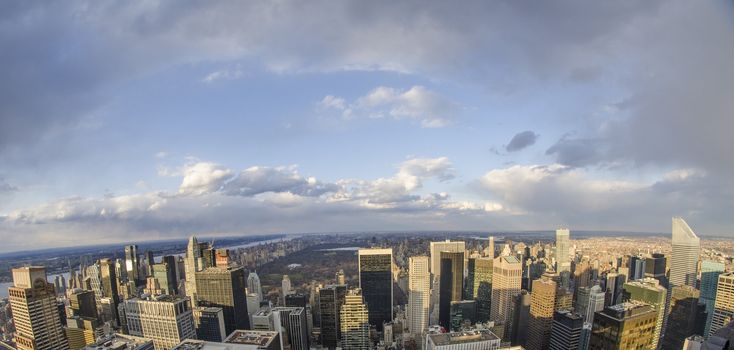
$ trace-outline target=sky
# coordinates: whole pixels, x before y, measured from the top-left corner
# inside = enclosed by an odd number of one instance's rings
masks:
[[[550,230],[554,229],[670,232],[670,217],[682,215],[699,235],[734,236],[734,64],[734,3],[730,1],[461,1],[138,1],[108,2],[74,1],[2,2],[0,11],[0,252],[52,247],[214,235],[405,230]]]

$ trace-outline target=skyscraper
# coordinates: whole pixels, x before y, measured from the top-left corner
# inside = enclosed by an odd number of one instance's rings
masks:
[[[593,324],[594,313],[604,310],[605,300],[605,293],[598,284],[588,288],[580,288],[577,301],[576,308],[578,312],[584,319],[585,323]]]
[[[339,320],[341,308],[344,302],[346,293],[346,286],[342,285],[329,285],[319,289],[320,322],[321,326],[321,343],[324,348],[333,349],[337,347],[341,337],[340,325]]]
[[[282,349],[301,350],[309,350],[309,343],[306,316],[306,311],[304,307],[276,307],[271,310],[273,317],[273,331],[278,332]]]
[[[428,256],[415,256],[409,258],[409,275],[408,298],[408,326],[409,330],[412,335],[419,336],[427,329],[430,305],[430,283],[429,260]]]
[[[440,298],[439,311],[439,324],[448,330],[450,329],[451,317],[450,319],[451,302],[462,300],[463,280],[463,272],[464,252],[441,252],[440,288],[439,289]]]
[[[628,280],[632,281],[635,280],[641,279],[645,277],[646,267],[646,259],[642,257],[638,256],[631,256],[629,260],[629,273]]]
[[[654,328],[653,349],[656,349],[662,340],[664,319],[666,311],[666,304],[667,290],[657,280],[650,278],[629,282],[623,285],[625,300],[638,301],[650,305],[656,313],[656,323]]]
[[[430,272],[434,275],[434,280],[436,280],[440,274],[440,252],[466,252],[465,242],[461,241],[453,241],[447,240],[440,242],[430,242],[429,248],[430,252],[431,266]]]
[[[130,335],[152,339],[156,350],[171,349],[183,340],[196,337],[196,333],[192,310],[188,298],[175,297],[164,295],[142,299],[134,298],[123,301],[123,306],[127,327]]]
[[[346,283],[345,274],[343,269],[338,270],[335,275],[336,284],[345,285]]]
[[[247,280],[247,288],[249,293],[254,293],[258,294],[258,301],[262,301],[263,298],[262,289],[259,277],[255,271],[249,273]]]
[[[138,245],[128,245],[124,247],[124,264],[127,277],[129,281],[134,282],[138,285],[142,284],[140,276],[140,265],[138,253]]]
[[[196,306],[197,299],[196,296],[197,290],[196,273],[214,265],[215,258],[210,244],[204,243],[199,243],[195,236],[191,236],[188,243],[186,254],[184,261],[185,271],[185,293],[190,299],[193,306]]]
[[[490,318],[493,321],[505,324],[506,330],[511,330],[511,323],[509,317],[513,308],[515,296],[519,294],[521,289],[522,271],[522,263],[514,256],[501,256],[494,259],[493,264],[492,300]],[[505,333],[511,335],[511,333]]]
[[[709,336],[725,326],[734,319],[734,273],[730,272],[720,274],[717,285],[717,290],[714,307],[714,313],[708,335]]]
[[[285,297],[288,295],[292,294],[292,288],[291,281],[288,275],[283,275],[282,280],[282,297],[283,305],[285,305]]]
[[[200,306],[218,307],[222,308],[224,316],[226,333],[229,334],[238,329],[249,329],[249,318],[248,318],[244,269],[241,267],[237,268],[208,268],[202,271],[196,273],[196,288]]]
[[[714,313],[714,308],[719,275],[724,272],[725,267],[724,263],[707,260],[703,260],[701,266],[700,300],[706,305],[707,318],[704,331],[702,335],[706,336],[709,334]]]
[[[73,316],[77,316],[89,318],[99,318],[94,292],[80,289],[75,289],[68,294],[69,308],[69,314]]]
[[[555,256],[556,260],[556,270],[561,277],[562,286],[568,288],[570,279],[571,265],[569,252],[570,246],[570,232],[568,228],[556,229],[556,252]]]
[[[550,339],[548,343],[548,348],[551,350],[576,350],[580,348],[581,337],[584,321],[581,315],[564,310],[554,312]]]
[[[495,244],[494,237],[492,236],[490,236],[488,241],[488,245],[486,253],[486,256],[490,258],[490,259],[494,259],[496,256]]]
[[[680,285],[688,285],[696,288],[698,263],[700,252],[700,240],[683,219],[675,216],[672,220],[672,250],[670,274],[670,283],[675,286]]]
[[[342,349],[359,350],[369,350],[371,347],[369,336],[369,329],[370,325],[368,308],[365,304],[359,289],[348,291],[345,297],[345,301],[340,311],[340,322],[342,345]]]
[[[472,299],[476,300],[477,312],[477,317],[479,322],[484,322],[489,321],[491,300],[493,263],[494,259],[487,257],[482,257],[478,258],[469,258],[468,265],[467,289],[470,293],[467,299]]]
[[[530,349],[546,349],[549,345],[554,314],[558,310],[569,310],[571,307],[571,299],[565,289],[547,275],[541,278],[533,281],[533,290],[531,294],[530,317],[528,323],[527,338],[526,347]],[[560,280],[560,278],[555,279]]]
[[[118,313],[116,312],[120,301],[120,297],[118,291],[118,281],[116,273],[115,264],[111,259],[99,259],[100,282],[101,288],[105,298],[108,298],[110,302],[110,306],[111,310],[106,310],[102,307],[105,321],[115,321],[118,325],[120,321]]]
[[[672,289],[672,295],[670,305],[670,312],[667,327],[663,338],[662,349],[682,349],[686,338],[692,335],[702,335],[705,328],[706,315],[705,306],[702,302],[699,302],[700,292],[695,288],[688,286],[674,286]]]
[[[375,248],[371,249],[362,249],[358,250],[359,283],[362,295],[369,311],[369,315],[370,325],[374,325],[378,331],[382,331],[383,323],[392,321],[393,316],[392,307],[393,304],[392,249],[384,249]]]
[[[224,340],[228,334],[225,329],[223,309],[218,307],[197,307],[192,310],[197,337],[197,339],[216,342],[220,342]]]
[[[162,263],[153,264],[151,268],[153,278],[158,282],[158,285],[162,293],[170,295],[177,295],[177,285],[175,277],[175,265],[169,265],[169,262],[165,261],[160,262]]]
[[[9,300],[16,329],[15,341],[19,350],[59,350],[70,349],[62,324],[56,301],[53,283],[48,283],[45,268],[41,267],[23,267],[12,270],[13,278],[13,286],[9,288]]]
[[[655,327],[657,314],[650,305],[636,301],[634,302],[627,302],[607,307],[602,311],[597,313],[594,318],[594,322],[589,347],[590,350],[614,350],[637,349],[655,349],[653,343],[655,336]]]

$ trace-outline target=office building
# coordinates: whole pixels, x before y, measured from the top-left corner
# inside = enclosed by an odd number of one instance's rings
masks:
[[[497,323],[508,324],[514,303],[515,297],[520,293],[522,276],[522,264],[519,259],[513,256],[499,256],[493,262],[493,277],[490,320]],[[511,327],[506,327],[506,329],[511,329]]]
[[[98,319],[94,318],[89,318],[77,316],[73,316],[66,319],[66,323],[65,332],[70,350],[79,350],[90,344],[93,344],[96,340],[98,336],[102,335]]]
[[[186,296],[190,298],[194,307],[198,301],[196,297],[197,290],[196,273],[209,267],[213,267],[215,261],[213,257],[213,252],[209,243],[199,243],[195,236],[191,236],[189,240],[184,260],[185,274],[185,290]]]
[[[358,252],[359,284],[364,301],[368,307],[370,320],[370,324],[376,327],[378,331],[382,331],[382,327],[384,323],[392,321],[393,315],[392,309],[393,303],[392,249],[382,249],[374,248],[372,249],[360,249]]]
[[[476,300],[477,310],[477,317],[479,322],[484,322],[489,321],[490,313],[492,286],[493,258],[485,257],[478,258],[469,258],[468,263],[467,290],[470,292],[466,299],[472,299]]]
[[[68,314],[72,316],[77,316],[96,319],[99,318],[95,295],[93,291],[79,289],[75,289],[68,293],[67,298],[69,302],[69,310]]]
[[[224,340],[227,335],[224,320],[223,308],[218,307],[195,307],[192,311],[197,337],[197,339],[216,342],[220,342]]]
[[[628,280],[633,281],[631,280],[636,280],[641,279],[645,277],[646,267],[646,258],[638,256],[631,256],[628,263],[629,271]]]
[[[320,289],[319,290],[320,323],[321,327],[321,343],[323,347],[330,349],[336,349],[341,338],[340,319],[341,307],[345,300],[345,296],[347,292],[346,286],[342,285],[330,285]]]
[[[463,280],[463,272],[464,252],[440,252],[441,258],[441,264],[439,290],[440,299],[439,310],[439,324],[448,330],[451,326],[451,318],[450,316],[451,302],[462,300]]]
[[[273,314],[270,307],[266,306],[262,306],[253,316],[252,330],[274,330],[275,326]]]
[[[228,336],[224,343],[233,350],[286,350],[284,349],[280,349],[280,341],[278,333],[273,331],[237,330]],[[221,346],[220,347],[211,349],[214,350],[223,350]],[[205,348],[200,349],[194,348],[197,350],[210,350]],[[188,350],[192,349],[184,349]]]
[[[666,288],[670,287],[669,286],[668,278],[666,276],[667,262],[666,257],[662,254],[658,253],[654,253],[650,256],[645,258],[646,259],[645,268],[645,277],[653,278],[661,282],[661,285]]]
[[[151,268],[152,276],[156,282],[158,287],[162,294],[177,295],[177,282],[175,278],[175,265],[169,265],[169,262],[163,261],[157,264],[153,264]]]
[[[425,341],[424,350],[487,350],[496,350],[500,349],[501,342],[500,338],[489,330],[483,329],[472,330],[456,332],[427,334]]]
[[[605,280],[606,282],[606,288],[605,305],[615,305],[622,302],[622,298],[623,286],[626,281],[626,276],[615,272],[607,273]]]
[[[282,286],[282,300],[283,304],[281,305],[285,305],[285,297],[293,293],[292,287],[290,279],[288,275],[283,275],[281,286]]]
[[[98,338],[96,342],[85,347],[81,350],[157,350],[154,346],[153,340],[147,338],[113,333]]]
[[[255,271],[249,273],[247,280],[247,285],[248,293],[254,293],[258,295],[258,301],[262,301],[263,297],[262,289],[261,284],[259,277]]]
[[[488,241],[488,245],[485,251],[485,255],[484,256],[489,258],[493,260],[496,256],[495,243],[494,237],[493,236],[489,236]]]
[[[369,334],[370,325],[369,316],[369,311],[363,300],[360,289],[355,289],[348,292],[345,297],[345,301],[340,311],[341,344],[343,349],[358,350],[371,350],[371,344]]]
[[[127,328],[130,335],[152,339],[156,350],[168,350],[178,344],[184,339],[197,337],[192,310],[188,298],[162,295],[145,299],[133,298],[122,302]]]
[[[433,275],[435,281],[440,274],[440,258],[441,260],[440,252],[449,252],[464,253],[466,250],[465,246],[466,246],[465,242],[461,241],[453,241],[448,240],[440,242],[430,242],[429,246],[431,265],[430,271]]]
[[[635,301],[610,306],[595,315],[589,346],[589,350],[613,350],[636,349],[654,349],[655,332],[657,313],[650,305]]]
[[[308,305],[308,296],[304,294],[291,294],[286,296],[285,301],[285,306],[288,307],[301,307],[306,308]]]
[[[556,229],[556,252],[555,256],[556,262],[556,270],[561,277],[561,283],[563,287],[568,288],[569,284],[571,268],[571,258],[569,253],[570,247],[570,232],[567,228]]]
[[[247,309],[246,290],[246,282],[243,268],[215,268],[211,267],[195,273],[196,287],[198,302],[199,306],[218,307],[223,309],[225,328],[227,335],[238,329],[250,329]]]
[[[581,337],[584,321],[582,316],[577,313],[565,310],[561,310],[554,313],[550,338],[548,345],[549,350],[579,350],[581,343]]]
[[[101,299],[101,307],[104,321],[112,321],[118,324],[120,322],[117,311],[116,311],[120,303],[120,296],[118,292],[118,280],[115,267],[115,263],[110,259],[99,259],[100,282],[101,288],[104,298],[108,298],[108,303]],[[109,308],[104,308],[105,304],[109,305]]]
[[[138,245],[128,245],[124,247],[124,266],[125,274],[128,280],[134,282],[138,285],[142,283],[143,280],[140,275],[140,265],[138,253]]]
[[[668,317],[668,322],[662,344],[662,349],[681,349],[685,343],[685,339],[692,335],[702,335],[705,328],[706,316],[705,305],[699,301],[700,296],[700,292],[694,288],[686,285],[672,287],[672,295],[670,305],[670,313]]]
[[[725,266],[723,263],[709,260],[703,260],[701,266],[700,300],[703,302],[706,308],[707,318],[705,324],[705,328],[702,334],[705,336],[709,334],[714,313],[714,308],[719,275],[724,272]]]
[[[429,258],[426,256],[417,256],[409,258],[408,310],[408,329],[412,335],[419,336],[423,334],[428,326],[428,320],[430,308],[430,271]]]
[[[464,300],[460,301],[452,301],[450,304],[450,331],[457,331],[465,327],[473,325],[477,323],[476,306],[476,300]]]
[[[594,314],[599,311],[602,311],[605,305],[605,296],[606,294],[599,285],[595,285],[592,287],[579,289],[577,301],[577,312],[583,316],[584,321],[590,324],[593,324]]]
[[[656,313],[656,322],[654,330],[653,348],[658,348],[658,344],[662,341],[663,331],[663,322],[666,315],[666,304],[667,290],[657,280],[650,278],[625,283],[623,288],[624,292],[625,300],[632,301],[638,301],[651,306]]]
[[[563,310],[567,310],[571,308],[571,299],[569,293],[548,275],[544,275],[541,279],[534,280],[532,289],[530,310],[527,333],[527,347],[531,349],[546,349],[549,343],[555,311]],[[559,276],[554,276],[556,280],[560,280]]]
[[[335,280],[337,285],[346,285],[346,279],[345,274],[343,269],[338,270],[335,275]]]
[[[688,285],[696,288],[697,280],[697,270],[700,252],[700,239],[682,218],[675,216],[672,220],[672,248],[670,274],[670,283],[675,286],[680,285]]]
[[[279,333],[280,346],[282,349],[299,350],[309,350],[309,339],[306,316],[306,310],[302,307],[277,307],[268,311],[272,316],[272,325],[271,330]]]
[[[513,324],[511,328],[515,330],[511,336],[510,340],[512,344],[526,344],[527,340],[527,332],[530,315],[531,295],[527,290],[523,290],[515,297],[514,306],[512,310],[512,320]]]
[[[734,273],[730,272],[720,274],[717,285],[717,290],[714,307],[714,313],[708,335],[709,336],[720,329],[725,327],[730,322],[734,319]]]
[[[18,350],[59,350],[69,349],[68,341],[62,326],[61,316],[58,311],[54,287],[53,283],[48,283],[45,268],[41,267],[24,267],[12,269],[13,281],[13,286],[9,287],[8,296],[11,309],[16,329],[15,340]]]

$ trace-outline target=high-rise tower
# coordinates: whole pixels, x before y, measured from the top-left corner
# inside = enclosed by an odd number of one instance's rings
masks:
[[[408,312],[408,327],[412,335],[419,336],[427,329],[430,304],[430,285],[429,258],[426,256],[415,256],[409,258]]]
[[[364,301],[368,306],[370,324],[375,326],[378,331],[382,331],[383,324],[387,322],[391,322],[393,317],[392,306],[393,304],[392,249],[384,249],[375,248],[371,249],[362,249],[358,250],[359,283]]]
[[[368,308],[365,304],[359,289],[354,290],[350,290],[345,297],[345,301],[340,310],[340,322],[342,345],[342,349],[365,350],[369,350],[371,347],[369,336],[369,329],[370,325],[369,321]]]
[[[522,263],[514,256],[501,256],[494,259],[493,264],[492,300],[490,318],[493,321],[506,324],[505,330],[507,335],[511,335],[511,321],[510,317],[514,304],[513,299],[521,292],[522,270]]]
[[[9,300],[16,329],[15,341],[19,350],[46,350],[69,349],[69,345],[62,326],[54,291],[54,285],[47,282],[46,272],[44,267],[23,267],[12,270],[14,285],[9,288]]]
[[[730,272],[721,274],[719,276],[713,316],[708,336],[710,336],[718,330],[724,327],[734,319],[734,273]]]
[[[126,274],[128,278],[128,281],[137,283],[135,285],[141,285],[140,270],[140,265],[138,253],[138,245],[128,245],[124,247],[124,263]]]
[[[719,275],[725,271],[725,267],[724,263],[706,260],[704,260],[701,265],[700,301],[704,303],[706,307],[707,317],[704,331],[702,335],[706,336],[709,334],[714,313],[714,307],[716,298],[716,294]]]
[[[693,231],[683,219],[675,216],[672,220],[672,251],[670,273],[670,283],[675,286],[680,285],[688,285],[696,288],[698,262],[700,253],[700,240]]]
[[[439,315],[439,324],[448,330],[450,327],[451,320],[450,316],[451,304],[453,302],[462,300],[463,282],[463,270],[464,252],[441,252],[440,288]]]

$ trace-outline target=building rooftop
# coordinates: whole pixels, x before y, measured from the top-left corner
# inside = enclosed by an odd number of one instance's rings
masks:
[[[260,346],[252,345],[247,345],[229,344],[217,342],[212,342],[197,340],[187,339],[175,346],[170,350],[250,350],[258,348]]]
[[[500,340],[495,334],[488,330],[476,330],[456,332],[437,334],[431,334],[427,335],[435,345],[440,346],[459,344],[483,341]]]
[[[228,336],[224,341],[224,343],[237,344],[243,344],[256,345],[266,347],[274,341],[277,337],[278,333],[274,331],[267,331],[245,330],[236,330]]]
[[[112,334],[100,338],[93,344],[88,345],[81,350],[136,350],[145,346],[152,348],[152,340],[146,338],[117,334]]]

